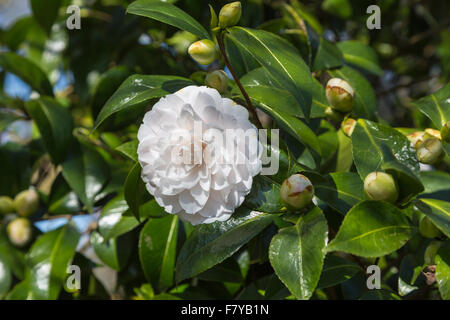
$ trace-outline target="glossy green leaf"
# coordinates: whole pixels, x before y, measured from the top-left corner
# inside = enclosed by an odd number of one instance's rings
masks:
[[[231,38],[239,47],[240,50],[248,51],[268,72],[275,82],[287,89],[286,90],[292,94],[306,119],[309,120],[311,108],[312,97],[311,93],[313,86],[312,78],[308,67],[293,46],[283,39],[269,32],[239,27],[232,27],[226,35]]]
[[[363,271],[359,265],[353,262],[341,257],[334,255],[327,255],[325,259],[323,268],[322,272],[317,288],[324,288],[331,287],[348,280],[358,273]]]
[[[254,177],[251,191],[246,198],[244,205],[254,210],[269,213],[277,213],[281,212],[284,205],[281,200],[280,195],[280,184],[276,183],[268,176],[263,175],[259,175]]]
[[[14,286],[14,288],[10,291],[6,297],[6,300],[27,300],[32,298],[31,293],[29,289],[30,288],[29,281],[27,280],[23,280]]]
[[[24,253],[18,249],[13,246],[10,242],[7,237],[6,230],[0,230],[0,257],[9,268],[16,278],[20,279],[20,280],[24,279],[25,273],[25,260]]]
[[[177,91],[186,86],[193,85],[194,82],[185,78],[174,76],[146,75],[133,75],[126,79],[119,88],[107,101],[99,113],[95,122],[94,130],[106,119],[112,115],[120,111],[131,110],[145,106],[153,99],[158,98]]]
[[[53,90],[51,85],[46,75],[42,69],[38,66],[28,59],[11,52],[2,52],[0,55],[0,67],[7,71],[12,73],[16,75],[31,86],[34,89],[40,93],[40,94],[52,96],[53,94]]]
[[[418,107],[422,113],[423,113],[432,120],[433,124],[439,129],[441,128],[443,124],[450,120],[450,82],[437,91],[429,95],[418,100],[411,102]]]
[[[1,299],[6,295],[9,290],[12,283],[12,277],[11,270],[5,258],[0,254],[0,299]]]
[[[438,228],[445,234],[450,238],[450,202],[440,200],[432,199],[421,198],[419,201],[415,201],[416,206],[435,224],[437,228]]]
[[[125,199],[131,211],[138,220],[140,218],[139,210],[140,206],[148,200],[150,196],[146,189],[145,185],[141,177],[141,167],[139,162],[137,162],[130,171],[126,179],[124,187],[124,191]]]
[[[436,269],[435,273],[437,282],[439,287],[440,294],[444,300],[450,300],[450,241],[447,240],[441,247],[438,251],[435,258],[436,264]]]
[[[58,16],[59,9],[63,3],[63,0],[48,0],[44,1],[40,0],[30,0],[31,7],[33,15],[36,20],[45,31],[49,34],[54,23]]]
[[[335,45],[331,42],[327,40],[323,37],[320,37],[320,42],[315,56],[312,70],[315,71],[326,69],[330,69],[335,68],[342,66],[343,62],[343,56],[341,50]]]
[[[74,139],[66,159],[62,164],[62,173],[66,181],[78,196],[90,212],[92,209],[95,196],[99,193],[107,180],[109,175],[108,167],[105,161],[95,148],[82,142],[78,142]]]
[[[409,223],[407,217],[396,207],[386,202],[368,200],[360,203],[355,206],[347,213],[335,238],[327,245],[327,251],[342,251],[364,257],[379,257],[390,253],[402,247],[413,235],[414,229]]]
[[[350,64],[363,69],[376,75],[379,76],[383,73],[383,71],[380,66],[376,52],[369,46],[359,41],[352,40],[348,40],[337,43],[338,48],[342,51],[345,61]]]
[[[133,242],[131,240],[130,234],[125,234],[121,236],[115,238],[111,238],[107,240],[101,236],[98,232],[94,231],[91,235],[90,241],[93,248],[96,254],[101,261],[106,265],[117,271],[121,270],[127,263],[130,257],[132,252],[131,247],[133,246]]]
[[[202,280],[211,281],[220,281],[225,282],[242,283],[243,279],[239,265],[232,257],[225,260],[221,263],[205,271],[196,276],[198,278]]]
[[[319,281],[325,255],[325,248],[328,238],[328,227],[325,217],[319,208],[316,207],[305,215],[300,217],[294,226],[283,228],[272,239],[269,250],[269,256],[270,262],[277,275],[290,291],[298,299],[309,299],[312,295]]]
[[[230,256],[265,228],[272,222],[272,215],[249,210],[242,207],[233,214],[229,220],[222,222],[216,222],[195,227],[190,236],[184,244],[177,258],[176,271],[176,278],[177,282],[194,276],[208,269],[221,262]]]
[[[400,296],[405,296],[412,293],[420,288],[420,286],[425,284],[425,277],[421,273],[423,266],[418,264],[413,254],[407,254],[402,260],[400,264],[398,282],[398,292]]]
[[[376,171],[386,171],[394,175],[399,185],[399,201],[404,202],[408,201],[411,197],[417,194],[423,190],[423,186],[418,176],[419,170],[419,166],[418,161],[415,155],[415,151],[408,139],[403,134],[388,126],[362,119],[359,119],[352,135],[353,158],[359,174],[362,180],[370,173]]]
[[[448,194],[450,191],[450,174],[440,171],[424,171],[420,173],[420,179],[423,184],[425,189],[422,194],[419,195],[419,197],[436,199],[440,200],[444,200],[444,201],[448,199]]]
[[[349,209],[361,201],[365,200],[363,183],[358,174],[351,172],[336,172],[325,175],[320,175],[316,173],[308,171],[301,172],[311,180],[314,187],[316,196],[334,209],[345,215]]]
[[[179,223],[177,215],[169,215],[163,218],[155,218],[148,221],[140,232],[139,243],[139,256],[144,273],[146,277],[151,283],[153,287],[163,290],[173,285],[175,265]]]
[[[76,193],[72,190],[65,180],[62,174],[60,173],[53,182],[48,200],[48,209],[49,213],[54,214],[69,214],[78,212],[82,209]]]
[[[120,145],[117,148],[116,146],[116,150],[120,151],[123,154],[132,160],[137,161],[138,161],[137,149],[138,147],[139,142],[136,138],[135,140],[130,141]]]
[[[224,42],[226,53],[232,67],[235,72],[237,77],[240,78],[251,71],[261,67],[260,63],[246,50],[240,50],[239,46],[233,39],[229,37],[225,37]]]
[[[331,70],[329,72],[331,76],[343,79],[347,81],[351,85],[355,92],[354,101],[353,111],[357,116],[369,119],[374,119],[377,109],[377,105],[375,93],[370,83],[357,71],[352,68],[344,65],[341,69]]]
[[[67,108],[62,106],[54,99],[46,97],[41,97],[40,99],[28,101],[25,105],[28,113],[32,118],[38,127],[42,137],[45,148],[49,153],[54,163],[57,164],[61,163],[65,157],[72,140],[72,121],[70,113]]]
[[[59,294],[68,275],[66,271],[70,263],[74,256],[80,236],[80,234],[76,228],[69,223],[64,226],[43,235],[34,243],[27,256],[27,264],[29,268],[29,282],[31,295],[32,299],[40,300],[45,299],[53,300],[58,298]]]
[[[123,194],[119,194],[119,195],[109,201],[104,207],[101,213],[99,218],[98,223],[99,232],[106,241],[112,238],[115,238],[130,231],[139,225],[139,221],[132,215],[127,215],[128,210],[129,208]]]
[[[401,298],[395,294],[395,293],[388,290],[382,289],[374,289],[369,291],[368,291],[358,299],[361,300],[401,300]]]
[[[192,33],[196,35],[201,39],[210,39],[209,33],[193,18],[185,12],[172,4],[157,0],[139,0],[132,3],[128,6],[127,11],[129,13],[146,17],[171,25],[175,27]]]

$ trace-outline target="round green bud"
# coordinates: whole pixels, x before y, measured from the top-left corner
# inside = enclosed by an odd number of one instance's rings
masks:
[[[450,121],[447,121],[442,127],[440,131],[441,137],[443,141],[450,143]]]
[[[35,213],[39,206],[39,197],[37,192],[33,189],[29,189],[21,192],[17,194],[14,200],[14,208],[18,215],[23,217],[27,217]]]
[[[347,137],[351,137],[357,122],[355,119],[350,118],[346,118],[341,124],[341,129],[343,132]]]
[[[440,140],[441,140],[441,136],[440,131],[430,128],[426,128],[428,129],[425,129],[425,133],[427,133],[430,137],[432,136],[439,139]]]
[[[223,28],[230,27],[236,25],[239,21],[241,17],[242,11],[241,2],[237,1],[235,2],[229,3],[222,7],[219,13],[219,27]]]
[[[301,174],[294,174],[287,179],[282,183],[281,190],[281,198],[285,205],[289,208],[295,210],[299,210],[304,208],[310,204],[312,200],[314,193],[314,188],[311,182],[308,178]]]
[[[188,52],[191,57],[200,64],[207,65],[211,63],[215,60],[217,56],[217,52],[215,44],[210,40],[204,39],[195,42],[190,45],[188,49]]]
[[[337,122],[339,122],[343,120],[344,115],[340,112],[331,108],[332,107],[327,107],[325,110],[325,115],[331,120]]]
[[[431,135],[430,135],[424,131],[418,131],[407,135],[408,140],[410,141],[413,146],[413,147],[417,149],[419,145],[427,139],[431,137]]]
[[[441,235],[441,232],[428,217],[424,216],[421,220],[419,224],[419,230],[422,236],[428,238],[435,238]]]
[[[350,84],[344,80],[337,78],[333,78],[328,81],[326,88],[326,97],[332,108],[337,110],[341,112],[350,112],[353,107],[353,103],[354,91]]]
[[[10,242],[16,246],[21,247],[25,246],[30,240],[32,235],[32,230],[30,221],[26,218],[16,218],[9,223],[7,228],[7,232]]]
[[[421,163],[428,164],[433,164],[440,160],[443,155],[443,149],[441,141],[435,137],[430,137],[418,145],[416,153],[417,158]]]
[[[0,196],[0,215],[4,215],[10,213],[14,211],[13,201],[10,197],[6,196]]]
[[[367,196],[371,199],[376,200],[381,200],[386,201],[394,204],[398,197],[398,188],[397,184],[395,180],[391,175],[384,172],[372,172],[365,177],[364,184],[364,191]]]
[[[426,265],[431,265],[435,264],[434,259],[435,261],[435,257],[441,245],[441,242],[439,241],[432,241],[428,246],[425,251],[424,256],[424,261]]]
[[[215,71],[208,73],[205,79],[205,84],[209,87],[216,89],[219,93],[223,93],[228,87],[228,78],[226,74],[223,70],[215,70]]]

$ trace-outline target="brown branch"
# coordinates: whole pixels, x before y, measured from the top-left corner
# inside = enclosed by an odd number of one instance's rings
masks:
[[[262,129],[263,127],[257,115],[256,110],[256,109],[251,102],[251,101],[247,93],[243,87],[233,68],[230,63],[226,54],[222,36],[222,34],[221,33],[216,36],[218,42],[219,48],[225,63],[233,77],[234,80],[238,86],[247,103],[247,108],[251,113],[253,116],[255,121],[258,128]]]

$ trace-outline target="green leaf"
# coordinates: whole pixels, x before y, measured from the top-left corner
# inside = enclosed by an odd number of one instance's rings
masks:
[[[48,0],[44,1],[40,0],[31,0],[30,2],[33,15],[36,20],[42,27],[46,32],[48,34],[50,34],[51,29],[57,18],[59,10],[63,2],[62,0]]]
[[[116,150],[120,151],[123,154],[132,160],[137,161],[138,161],[137,149],[138,147],[139,142],[136,138],[135,140],[130,141],[120,145],[117,148],[116,146]]]
[[[366,79],[366,78],[357,71],[352,68],[347,66],[343,66],[342,68],[328,71],[331,76],[343,79],[347,81],[351,85],[355,92],[354,101],[353,113],[359,117],[370,119],[375,119],[375,113],[377,109],[377,105],[375,93],[370,83]]]
[[[139,225],[139,222],[134,216],[126,214],[129,208],[123,194],[119,194],[119,195],[109,201],[104,207],[100,215],[98,222],[99,232],[106,241],[112,238],[115,238],[132,230]]]
[[[280,184],[276,183],[268,176],[263,175],[259,175],[254,177],[251,191],[247,196],[244,204],[249,208],[258,211],[269,213],[278,213],[282,212],[284,205],[281,200],[280,195]]]
[[[390,253],[400,248],[410,239],[413,234],[414,229],[410,225],[406,216],[396,207],[386,202],[368,200],[360,203],[355,206],[347,213],[335,238],[327,245],[327,252],[336,251],[342,251],[364,257],[379,257]]]
[[[423,186],[419,178],[419,165],[415,155],[415,151],[408,139],[402,134],[396,130],[388,126],[362,119],[359,119],[352,135],[353,158],[359,174],[362,180],[370,173],[376,171],[385,171],[394,175],[399,185],[399,202],[407,202],[410,198],[423,190]]]
[[[408,254],[401,260],[398,281],[398,292],[400,296],[404,296],[409,294],[417,290],[420,286],[424,284],[425,280],[424,276],[421,274],[423,267],[417,263],[417,262],[413,254]]]
[[[139,256],[144,273],[146,277],[151,283],[153,287],[163,290],[172,286],[174,277],[179,221],[177,215],[169,215],[162,218],[154,218],[149,220],[141,231],[139,239]]]
[[[0,230],[0,257],[3,261],[10,269],[16,278],[21,280],[24,278],[25,268],[25,260],[24,253],[13,246],[8,239],[6,234],[6,230]]]
[[[225,282],[240,283],[244,280],[242,276],[241,271],[237,262],[232,257],[225,260],[221,263],[197,275],[197,278],[207,281],[218,281]]]
[[[28,59],[11,52],[2,52],[0,55],[0,67],[6,71],[10,72],[14,74],[30,85],[30,86],[41,94],[46,95],[53,96],[53,90],[51,85],[46,75],[42,69],[38,66]]]
[[[62,173],[66,181],[75,192],[90,212],[91,211],[94,203],[94,198],[101,190],[108,178],[109,174],[108,166],[102,156],[91,146],[81,142],[79,142],[74,139],[66,159],[62,164]]]
[[[441,200],[445,200],[449,199],[447,194],[450,192],[450,174],[440,171],[424,171],[420,173],[420,177],[425,189],[423,193],[422,193],[417,197],[422,198],[429,198]]]
[[[352,65],[363,69],[378,76],[382,75],[383,71],[380,66],[376,52],[369,46],[359,41],[352,40],[348,40],[337,43],[338,48],[343,52],[343,55],[346,62]]]
[[[242,77],[246,74],[256,69],[261,68],[260,64],[248,51],[244,50],[240,50],[239,45],[233,39],[229,37],[225,37],[224,40],[225,50],[230,63],[238,78]]]
[[[49,213],[54,214],[69,214],[81,211],[81,206],[76,193],[73,191],[64,179],[63,175],[60,173],[53,182],[52,185],[48,201],[48,209]]]
[[[317,288],[326,288],[334,286],[338,284],[346,281],[351,278],[359,272],[363,271],[359,265],[344,258],[334,255],[327,255],[324,264],[322,272]]]
[[[440,294],[444,300],[450,300],[450,241],[447,240],[439,249],[435,258],[436,264],[436,269],[435,273],[437,282],[439,287]]]
[[[189,237],[184,244],[177,258],[176,271],[176,281],[179,282],[183,280],[194,276],[208,269],[221,262],[230,256],[265,228],[272,222],[272,215],[249,210],[242,207],[228,220],[223,222],[216,222],[209,224],[205,224],[195,227]]]
[[[335,45],[331,42],[327,40],[323,37],[320,37],[320,41],[314,61],[312,69],[314,72],[319,70],[336,68],[342,66],[343,62],[343,56],[341,50]]]
[[[119,88],[108,100],[101,110],[95,122],[93,130],[94,130],[106,119],[112,115],[120,111],[131,110],[145,106],[153,99],[162,97],[166,95],[177,91],[186,86],[193,85],[194,82],[185,78],[174,76],[146,75],[133,75],[126,79]]]
[[[75,227],[69,223],[64,226],[43,235],[34,243],[27,256],[27,264],[29,268],[29,281],[31,296],[32,299],[43,300],[53,300],[57,299],[67,276],[67,269],[74,256],[80,236],[80,234]]]
[[[309,120],[311,108],[312,97],[311,93],[313,86],[312,78],[308,67],[301,57],[296,49],[287,41],[271,33],[261,30],[256,30],[239,27],[232,27],[226,35],[231,38],[239,47],[240,49],[248,52],[264,67],[276,83],[282,86],[293,95],[305,118]]]
[[[131,211],[138,220],[140,216],[139,211],[140,206],[148,200],[150,196],[146,189],[145,185],[141,177],[141,166],[139,162],[137,162],[130,171],[126,179],[124,187],[124,191],[125,199]]]
[[[101,261],[106,265],[119,272],[127,263],[131,255],[134,244],[131,240],[130,234],[124,234],[118,237],[112,238],[107,240],[101,236],[98,232],[94,231],[91,235],[90,241],[93,248],[96,254]]]
[[[129,13],[146,17],[157,20],[175,27],[192,33],[196,35],[201,39],[211,39],[209,33],[203,28],[201,24],[185,12],[174,5],[158,0],[139,0],[132,3],[128,6],[127,11]]]
[[[373,290],[367,291],[364,295],[359,298],[359,300],[400,300],[402,299],[393,292],[383,289],[375,289]]]
[[[420,110],[423,113],[433,122],[437,129],[441,128],[443,124],[450,120],[450,82],[434,93],[420,99],[412,102],[412,104],[416,105]]]
[[[6,300],[27,300],[32,299],[31,294],[29,289],[30,285],[28,280],[23,280],[14,286],[14,288],[10,291],[6,297]]]
[[[6,259],[0,254],[0,299],[1,299],[6,295],[9,290],[12,283],[12,279],[11,270],[8,263]]]
[[[12,112],[9,110],[0,110],[0,132],[2,132],[12,123],[17,120],[22,119],[24,118],[16,113]]]
[[[28,112],[36,124],[41,134],[45,148],[49,153],[54,163],[57,164],[61,163],[64,159],[72,139],[72,121],[70,113],[68,109],[62,106],[54,99],[46,97],[41,97],[40,99],[27,101],[25,105]]]
[[[365,200],[363,183],[357,173],[349,172],[337,172],[322,176],[316,173],[308,171],[301,172],[310,179],[314,187],[316,196],[334,209],[344,215],[355,205],[361,201]]]
[[[291,293],[298,299],[309,299],[312,295],[319,281],[323,265],[325,254],[325,248],[328,238],[328,227],[325,217],[319,208],[316,207],[305,215],[300,217],[294,226],[283,228],[272,239],[269,250],[269,256],[270,262],[280,280],[284,283]]]
[[[421,198],[419,201],[415,201],[415,205],[419,208],[419,210],[425,214],[436,226],[440,230],[450,238],[450,202],[432,199]]]

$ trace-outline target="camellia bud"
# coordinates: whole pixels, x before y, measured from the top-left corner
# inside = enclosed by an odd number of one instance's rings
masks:
[[[301,174],[294,174],[284,181],[281,187],[281,197],[283,201],[290,209],[298,210],[304,208],[311,203],[314,193],[314,188],[311,182],[308,178]]]
[[[32,230],[31,225],[29,220],[25,218],[16,218],[9,223],[7,228],[7,232],[10,242],[16,246],[21,247],[26,245],[30,241],[32,234]]]
[[[398,189],[397,184],[393,177],[389,174],[382,172],[372,172],[365,177],[364,184],[364,189],[365,193],[370,199],[377,200],[381,200],[393,203],[397,200],[398,196]]]
[[[14,200],[14,208],[18,215],[25,217],[27,217],[35,213],[38,208],[39,204],[39,197],[37,193],[34,189],[30,189],[21,192],[17,194]]]
[[[442,127],[440,131],[441,137],[443,141],[450,143],[450,121],[447,121]]]
[[[235,2],[229,3],[222,7],[219,13],[219,26],[222,28],[230,27],[236,25],[239,21],[241,17],[242,11],[241,2],[237,1]]]
[[[215,89],[221,93],[223,93],[228,87],[228,78],[226,74],[223,70],[215,70],[214,72],[208,73],[205,79],[205,84],[210,87]]]
[[[425,251],[424,256],[424,261],[426,265],[431,265],[435,264],[434,259],[435,261],[435,257],[441,245],[441,242],[439,241],[432,241],[428,246]]]
[[[351,137],[357,122],[355,120],[351,118],[346,118],[341,124],[341,129],[343,132],[347,137]]]
[[[440,131],[430,128],[426,128],[428,129],[425,129],[425,131],[428,135],[433,136],[439,139],[440,140],[441,140],[441,136]]]
[[[407,137],[408,139],[416,149],[417,149],[419,145],[427,139],[431,137],[431,135],[430,135],[424,131],[418,131],[407,135]]]
[[[437,237],[441,235],[441,232],[428,217],[424,216],[421,220],[419,224],[419,230],[422,236],[428,238],[433,238]]]
[[[207,65],[211,63],[215,60],[217,56],[217,52],[215,44],[210,40],[204,39],[195,42],[190,45],[188,49],[188,52],[191,57],[200,64]]]
[[[341,122],[344,116],[341,112],[338,111],[331,108],[332,107],[327,107],[325,110],[325,115],[331,120],[337,122]]]
[[[353,107],[353,103],[354,91],[352,87],[344,80],[337,78],[333,78],[328,81],[326,88],[326,97],[332,108],[342,112],[350,112]]]
[[[13,204],[13,200],[10,197],[6,196],[1,196],[0,199],[0,215],[2,215],[13,212],[14,210]]]
[[[437,162],[443,155],[443,149],[441,141],[437,137],[432,137],[427,139],[420,144],[417,149],[417,158],[421,163],[428,164],[433,164]]]

